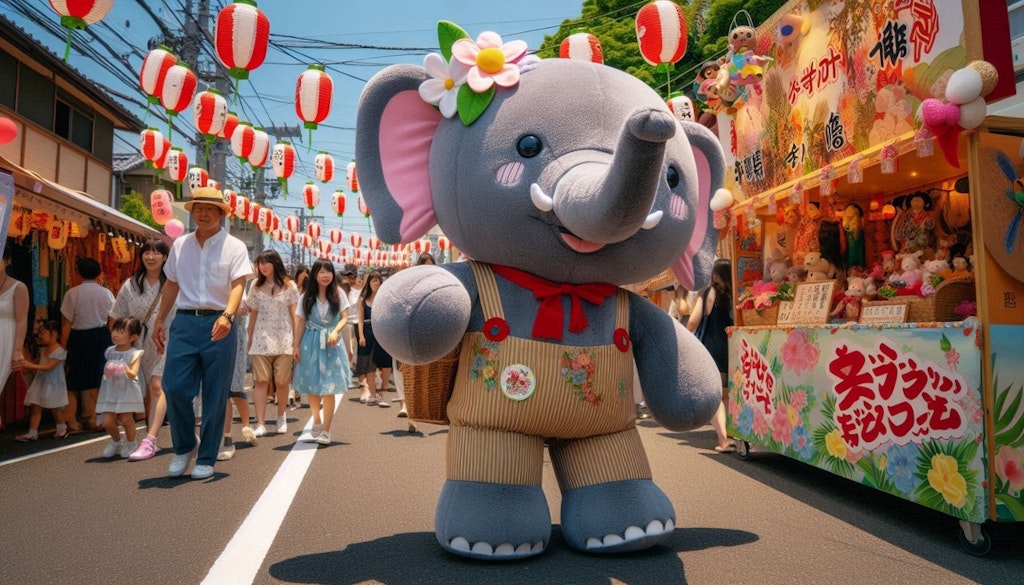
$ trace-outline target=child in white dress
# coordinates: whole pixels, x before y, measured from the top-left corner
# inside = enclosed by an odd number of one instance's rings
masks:
[[[20,442],[37,441],[43,408],[49,409],[57,422],[54,439],[62,439],[67,437],[68,433],[63,411],[68,402],[64,365],[66,352],[59,342],[61,331],[59,322],[50,320],[41,324],[37,337],[42,349],[38,363],[24,362],[24,368],[38,371],[26,393],[25,404],[31,406],[30,427],[27,433],[16,437],[15,440]]]
[[[145,411],[140,380],[140,367],[143,350],[136,348],[135,344],[141,335],[144,327],[139,319],[132,317],[122,317],[114,322],[111,331],[111,338],[114,344],[106,350],[105,356],[107,360],[99,391],[96,412],[103,415],[103,425],[111,438],[101,455],[105,458],[111,458],[118,454],[126,459],[136,447],[136,428],[133,414]],[[124,428],[125,440],[121,441],[119,425]]]

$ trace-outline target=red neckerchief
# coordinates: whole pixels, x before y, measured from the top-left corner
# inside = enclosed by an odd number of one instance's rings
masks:
[[[580,333],[588,326],[588,321],[582,309],[581,300],[598,306],[607,298],[616,292],[617,286],[604,283],[589,283],[577,285],[557,283],[529,273],[507,266],[491,265],[493,272],[519,286],[530,290],[541,304],[538,310],[531,335],[535,338],[543,338],[561,341],[563,333],[564,313],[562,303],[562,295],[567,294],[571,295],[571,308],[569,324],[569,332]]]

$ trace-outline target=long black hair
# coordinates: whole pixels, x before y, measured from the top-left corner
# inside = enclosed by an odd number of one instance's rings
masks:
[[[716,297],[715,302],[715,306],[724,306],[731,310],[732,302],[732,271],[730,259],[725,258],[718,258],[713,265],[710,287],[714,289]],[[708,312],[708,308],[704,308],[705,314]]]
[[[365,302],[373,292],[370,283],[373,279],[379,279],[383,284],[383,277],[381,273],[374,271],[376,272],[371,272],[366,275],[364,285],[360,293],[359,301]]]
[[[319,283],[317,277],[320,271],[327,271],[331,273],[332,277],[331,281],[327,286],[325,293],[330,309],[330,314],[340,314],[340,303],[339,290],[336,273],[332,262],[324,258],[317,259],[310,269],[305,288],[302,308],[304,315],[308,319],[319,294]]]
[[[278,286],[283,286],[290,280],[288,276],[283,262],[278,252],[271,250],[264,250],[256,259],[257,268],[261,262],[271,264],[273,268],[274,283]],[[257,269],[258,276],[254,285],[261,286],[266,282],[266,277]]]
[[[169,246],[161,239],[152,238],[147,240],[138,250],[139,264],[138,268],[130,279],[137,292],[143,293],[143,285],[147,272],[146,266],[141,260],[143,254],[148,251],[155,251],[163,255],[165,263],[169,255]],[[159,271],[159,280],[158,291],[161,290],[166,281],[166,276],[162,270]]]

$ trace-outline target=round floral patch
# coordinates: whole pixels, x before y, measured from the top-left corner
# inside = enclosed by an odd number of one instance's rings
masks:
[[[504,319],[497,317],[493,317],[484,322],[483,329],[483,333],[486,338],[491,341],[499,342],[505,339],[509,333],[509,325]]]
[[[504,395],[511,400],[520,401],[527,399],[533,394],[536,388],[536,377],[533,371],[527,366],[520,364],[514,364],[504,369],[501,376],[501,388]]]

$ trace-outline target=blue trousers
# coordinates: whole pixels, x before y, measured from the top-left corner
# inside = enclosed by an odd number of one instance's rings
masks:
[[[168,336],[167,355],[162,381],[167,404],[173,447],[176,454],[190,453],[196,446],[193,400],[197,395],[201,395],[202,417],[197,464],[213,466],[216,462],[223,431],[226,410],[236,354],[236,332],[234,326],[226,337],[213,343],[210,338],[212,329],[219,315],[201,316],[178,314],[173,319]]]

